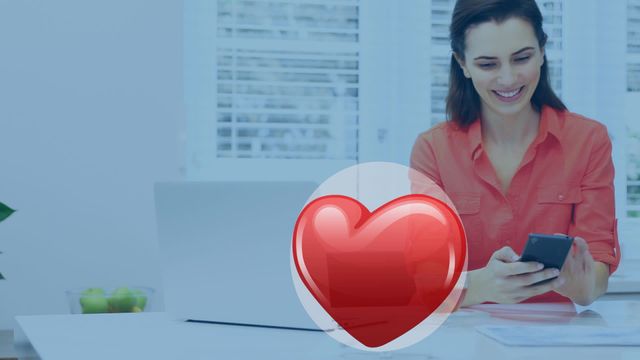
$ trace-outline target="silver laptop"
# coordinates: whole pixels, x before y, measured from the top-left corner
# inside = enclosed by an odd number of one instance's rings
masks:
[[[296,294],[291,276],[290,255],[293,230],[297,216],[316,187],[315,183],[305,182],[174,182],[156,184],[155,191],[157,223],[162,261],[166,311],[176,318],[199,321],[314,330],[319,329],[305,311]]]

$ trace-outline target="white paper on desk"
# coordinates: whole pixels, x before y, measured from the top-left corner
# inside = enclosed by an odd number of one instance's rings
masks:
[[[528,326],[486,325],[476,327],[477,331],[503,344],[513,346],[640,346],[640,327],[618,327],[596,326],[557,325],[553,326]]]

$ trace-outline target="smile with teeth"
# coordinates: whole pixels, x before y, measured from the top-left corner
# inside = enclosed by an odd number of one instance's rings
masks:
[[[507,98],[511,98],[516,96],[521,92],[524,87],[524,86],[512,91],[506,92],[501,91],[493,90],[493,92],[502,97]]]

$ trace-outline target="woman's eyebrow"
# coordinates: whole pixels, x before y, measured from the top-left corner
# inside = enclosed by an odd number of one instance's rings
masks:
[[[535,49],[532,47],[525,47],[513,53],[512,56],[517,55],[525,51]],[[496,57],[484,56],[480,56],[473,59],[476,60],[493,60],[498,58]]]

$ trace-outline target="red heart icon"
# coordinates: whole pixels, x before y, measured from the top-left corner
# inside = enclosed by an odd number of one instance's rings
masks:
[[[433,313],[451,293],[464,268],[466,253],[466,239],[461,222],[453,210],[440,200],[425,195],[413,194],[395,199],[383,205],[372,213],[357,200],[341,195],[324,196],[309,203],[301,212],[295,226],[293,238],[293,257],[296,269],[304,285],[327,313],[354,338],[367,347],[380,347],[405,334]]]

